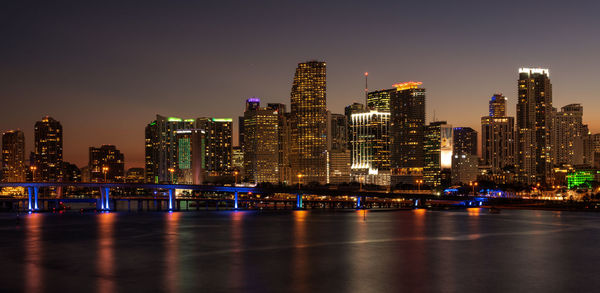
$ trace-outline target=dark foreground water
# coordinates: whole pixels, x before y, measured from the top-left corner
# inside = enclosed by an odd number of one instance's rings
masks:
[[[600,290],[600,218],[598,214],[536,211],[504,211],[500,214],[490,214],[485,210],[471,209],[462,211],[440,212],[422,210],[383,212],[364,211],[329,212],[292,211],[283,213],[229,212],[69,214],[42,214],[22,215],[17,222],[15,214],[0,214],[0,291],[42,292],[46,291],[79,292],[389,292],[588,292]]]

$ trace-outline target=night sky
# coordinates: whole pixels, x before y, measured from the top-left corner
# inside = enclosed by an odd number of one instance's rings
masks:
[[[393,83],[411,80],[422,81],[427,91],[427,119],[446,120],[454,126],[469,126],[480,131],[480,117],[486,115],[488,99],[495,92],[503,92],[509,98],[509,114],[514,116],[518,68],[532,66],[550,68],[555,108],[571,103],[583,103],[585,119],[594,133],[600,131],[599,105],[600,78],[600,4],[596,1],[324,1],[254,1],[16,1],[3,1],[0,5],[0,131],[19,129],[25,130],[27,149],[32,150],[34,122],[47,114],[62,122],[64,133],[64,159],[80,166],[87,165],[89,145],[114,144],[124,153],[128,167],[143,166],[144,127],[158,114],[188,118],[203,117],[232,117],[236,123],[247,97],[256,96],[267,102],[288,103],[296,63],[314,59],[327,61],[327,105],[332,112],[342,113],[345,105],[363,101],[364,72],[369,71],[369,89],[390,88]]]

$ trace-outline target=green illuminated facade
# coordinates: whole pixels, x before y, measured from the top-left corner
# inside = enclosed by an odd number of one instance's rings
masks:
[[[594,182],[597,175],[600,174],[600,171],[576,171],[567,175],[567,184],[569,189],[574,188],[579,188],[583,187],[590,188],[592,187],[592,182]]]

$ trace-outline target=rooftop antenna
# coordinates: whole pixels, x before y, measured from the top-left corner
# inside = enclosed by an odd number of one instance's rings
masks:
[[[365,79],[365,107],[368,111],[368,72],[366,72],[364,73]]]

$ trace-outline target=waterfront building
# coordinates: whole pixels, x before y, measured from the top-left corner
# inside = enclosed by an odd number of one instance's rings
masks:
[[[303,63],[299,63],[295,73],[291,93],[291,115],[292,123],[291,136],[292,140],[291,161],[292,172],[298,175],[293,177],[293,183],[305,183],[316,182],[322,184],[326,184],[326,152],[327,148],[326,135],[326,62],[310,61]]]
[[[291,144],[291,122],[290,113],[286,112],[286,108],[285,104],[279,103],[268,103],[267,107],[277,112],[278,118],[278,139],[279,159],[278,157],[279,165],[279,182],[285,184],[291,184],[294,176],[292,172],[290,160]]]
[[[129,168],[126,172],[125,181],[128,183],[142,183],[145,181],[144,172],[144,168]]]
[[[205,131],[201,129],[181,129],[176,131],[177,155],[177,167],[174,171],[173,181],[178,184],[203,184],[205,176],[206,154],[206,138]]]
[[[184,129],[194,129],[195,119],[183,119],[175,117],[165,117],[160,115],[156,115],[156,119],[147,125],[145,129],[145,172],[146,182],[150,183],[171,182],[171,173],[169,170],[173,170],[177,168],[177,164],[176,131]]]
[[[124,155],[113,145],[103,145],[99,148],[93,147],[89,147],[89,162],[90,182],[124,182],[125,178],[124,159]]]
[[[489,103],[489,116],[485,116],[481,118],[482,131],[481,129],[482,160],[483,165],[490,166],[492,174],[502,174],[506,168],[512,168],[515,164],[515,149],[516,145],[515,140],[514,117],[510,117],[506,116],[506,105],[507,99],[500,92],[492,96]]]
[[[560,111],[553,110],[554,118],[552,132],[553,130],[553,163],[557,165],[565,164],[572,165],[593,165],[593,141],[587,125],[583,124],[583,107],[579,104],[570,104],[561,108]]]
[[[451,177],[452,184],[468,184],[477,180],[477,177],[479,173],[479,156],[467,153],[454,153],[452,158]]]
[[[353,180],[367,184],[386,185],[390,185],[390,140],[389,136],[390,120],[390,113],[380,112],[373,110],[369,112],[352,114],[351,117],[351,127],[352,161],[351,170]]]
[[[552,162],[552,135],[551,131],[552,123],[552,87],[549,76],[549,70],[540,68],[519,68],[518,92],[517,115],[517,129],[516,133],[517,137],[517,172],[522,182],[527,184],[546,183],[550,181]]]
[[[231,118],[198,118],[196,121],[196,128],[205,131],[206,146],[205,149],[205,169],[208,176],[214,177],[233,176],[231,164],[232,160],[232,139],[233,135],[232,131],[233,127]]]
[[[469,154],[477,156],[478,146],[478,133],[473,129],[469,127],[455,127],[453,131],[453,154]]]
[[[19,130],[13,130],[2,133],[2,180],[6,182],[26,182],[25,150],[25,139],[23,131]]]
[[[63,162],[62,170],[63,174],[63,178],[62,176],[64,182],[82,182],[82,178],[83,178],[81,170],[74,164],[67,162]],[[76,190],[76,188],[70,187],[66,189],[70,190]]]
[[[423,180],[424,184],[435,187],[442,184],[442,170],[450,170],[452,166],[452,154],[453,128],[444,121],[431,122],[431,123],[425,127],[424,136],[424,157]]]
[[[340,184],[347,183],[351,182],[351,151],[346,149],[341,150],[332,150],[327,152],[327,159],[328,163],[327,174],[327,184]]]
[[[34,150],[33,162],[34,172],[33,177],[35,181],[48,181],[53,182],[62,180],[63,152],[63,132],[61,123],[48,115],[35,123],[34,134],[35,145]]]
[[[401,184],[416,184],[417,180],[422,179],[424,163],[424,144],[425,110],[426,92],[425,88],[421,88],[422,82],[406,82],[393,85],[397,89],[391,93],[390,100],[390,127],[391,151],[392,185]]]
[[[247,99],[244,115],[244,140],[243,144],[244,162],[244,176],[246,180],[256,184],[266,182],[275,184],[279,182],[279,119],[278,111],[269,107],[261,108],[259,99],[255,98]]]

